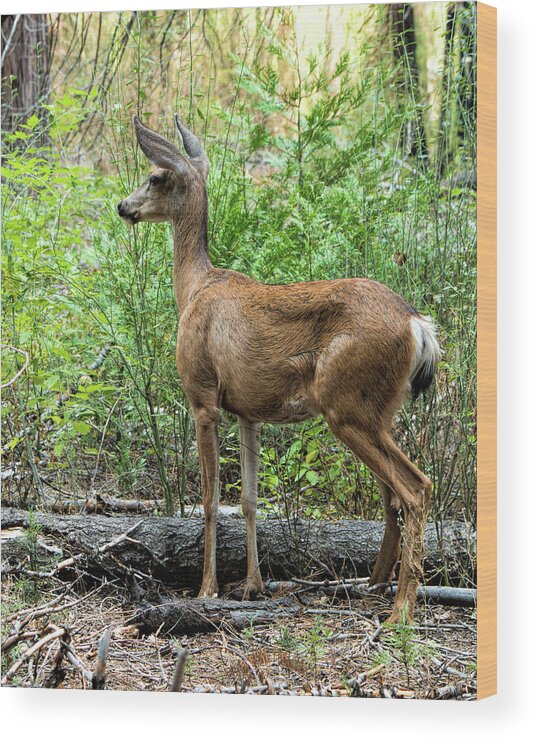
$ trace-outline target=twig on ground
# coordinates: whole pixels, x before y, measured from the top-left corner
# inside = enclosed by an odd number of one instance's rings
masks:
[[[255,668],[245,655],[238,650],[229,645],[224,633],[222,631],[222,640],[217,641],[221,646],[225,650],[227,650],[243,661],[251,672],[254,678],[257,685],[261,685],[261,681]]]
[[[80,659],[76,654],[73,649],[70,643],[67,646],[65,657],[79,672],[81,675],[84,689],[91,685],[92,679],[92,674],[84,665]]]
[[[4,655],[12,649],[18,642],[22,641],[26,641],[32,638],[36,638],[39,633],[35,630],[31,631],[21,632],[12,633],[2,642],[0,650]]]
[[[6,685],[11,678],[16,674],[23,664],[46,645],[56,639],[63,637],[66,633],[66,627],[57,627],[54,625],[49,625],[49,628],[53,626],[57,628],[46,634],[29,648],[25,652],[8,670],[5,674],[2,680],[2,685]]]
[[[291,579],[290,583],[294,583],[318,588],[327,587],[352,585],[368,583],[370,577],[362,577],[360,578],[349,578],[334,580],[313,581],[296,578]]]
[[[170,692],[180,692],[183,684],[185,668],[189,650],[181,648],[178,652],[177,658],[172,678],[169,689]]]
[[[449,685],[436,689],[434,698],[438,700],[442,700],[458,698],[462,696],[466,693],[467,687],[462,686],[460,683],[456,685]]]
[[[62,665],[62,664],[70,645],[70,635],[67,631],[63,640],[60,638],[60,644],[53,661],[52,668],[49,675],[45,680],[43,684],[45,688],[56,688],[62,684],[66,676],[66,672]],[[47,662],[45,658],[45,664]]]
[[[98,653],[94,671],[91,678],[91,688],[94,690],[102,690],[105,688],[106,674],[106,666],[108,655],[111,633],[110,628],[107,628],[102,635],[99,642]]]
[[[35,613],[37,607],[33,606],[32,607],[15,612],[12,614],[5,617],[10,621],[15,621],[28,614]],[[49,602],[39,607],[39,611],[43,610],[43,614],[48,613],[48,610],[58,604],[61,599],[66,595],[66,591],[64,591]]]
[[[432,657],[431,662],[438,667],[440,671],[457,677],[465,680],[470,682],[471,677],[466,675],[455,669],[450,667],[450,663],[456,658],[452,658],[452,659],[446,663],[437,658]]]
[[[360,696],[359,690],[365,682],[367,680],[376,676],[384,671],[387,666],[383,663],[381,663],[367,671],[361,673],[354,679],[349,679],[346,683],[348,687],[351,691],[353,696]]]

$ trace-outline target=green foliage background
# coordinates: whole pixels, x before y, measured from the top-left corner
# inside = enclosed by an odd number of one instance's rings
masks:
[[[156,500],[158,510],[186,514],[198,501],[198,469],[192,421],[175,369],[174,348],[177,320],[171,285],[172,252],[168,225],[128,227],[116,216],[116,203],[137,185],[149,167],[136,148],[130,123],[133,112],[172,138],[172,113],[177,110],[204,141],[211,165],[208,187],[210,249],[214,264],[242,271],[265,282],[287,282],[363,275],[384,282],[438,322],[444,352],[436,385],[427,397],[402,409],[395,432],[400,445],[435,482],[433,518],[439,528],[445,518],[475,519],[475,315],[476,261],[475,193],[459,175],[474,169],[475,133],[468,121],[461,136],[457,99],[463,93],[454,56],[445,60],[434,87],[401,97],[397,68],[385,37],[385,8],[362,6],[360,33],[335,51],[327,37],[316,48],[305,50],[296,30],[296,15],[288,9],[275,10],[269,23],[253,11],[209,11],[206,27],[186,11],[181,20],[184,36],[165,34],[170,11],[137,13],[132,21],[119,13],[101,16],[113,60],[121,43],[122,56],[104,84],[84,56],[38,111],[2,140],[3,343],[28,353],[30,365],[18,381],[4,390],[2,398],[4,490],[7,499],[23,505],[82,498],[95,491]],[[291,427],[264,426],[261,474],[262,510],[294,515],[378,517],[381,513],[377,489],[371,475],[331,435],[321,419]],[[223,499],[238,501],[240,480],[237,425],[226,416],[221,431]],[[440,57],[445,44],[445,24],[420,15],[419,64],[425,70],[428,56]],[[413,123],[417,109],[424,115],[430,156],[423,161],[404,150],[402,133]],[[3,353],[3,382],[21,367],[23,357],[8,348]],[[162,48],[173,51],[163,73]],[[449,158],[443,157],[445,141],[449,141]]]

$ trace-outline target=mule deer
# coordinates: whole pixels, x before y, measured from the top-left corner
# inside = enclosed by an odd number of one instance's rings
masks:
[[[236,414],[239,422],[242,484],[241,498],[247,533],[247,574],[244,597],[251,598],[263,589],[256,543],[257,479],[261,422],[288,423],[323,415],[335,436],[344,443],[375,473],[386,511],[386,530],[370,581],[371,585],[391,580],[401,552],[401,517],[404,533],[398,585],[391,621],[399,621],[404,604],[411,619],[423,562],[423,530],[433,484],[396,446],[390,434],[393,418],[410,387],[415,397],[431,383],[440,353],[433,323],[385,286],[369,279],[340,279],[283,285],[262,284],[236,271],[214,268],[208,254],[206,180],[210,165],[200,143],[176,115],[175,120],[186,153],[133,117],[139,146],[154,167],[149,179],[117,206],[120,216],[130,223],[170,221],[172,226],[174,247],[173,286],[180,315],[176,357],[178,370],[195,419],[205,520],[204,571],[199,597],[217,595],[216,562],[216,524],[219,496],[219,460],[217,428],[220,408]]]

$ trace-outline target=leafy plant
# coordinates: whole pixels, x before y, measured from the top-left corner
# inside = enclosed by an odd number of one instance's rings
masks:
[[[285,627],[280,628],[279,636],[275,643],[283,650],[300,657],[304,659],[314,673],[315,679],[318,679],[318,665],[321,658],[325,655],[327,643],[333,634],[331,630],[325,626],[321,616],[318,615],[313,626],[309,631],[302,632],[298,635],[294,635],[289,628]]]
[[[408,607],[406,603],[402,609],[400,621],[395,624],[388,624],[382,641],[386,647],[377,654],[376,658],[377,662],[389,665],[393,659],[402,665],[405,672],[407,685],[410,685],[410,669],[417,664],[421,664],[425,659],[429,659],[435,655],[436,651],[433,644],[422,644],[417,641],[418,635],[416,628],[408,619]]]
[[[30,570],[37,570],[39,563],[38,541],[41,534],[41,527],[38,522],[35,512],[30,510],[27,515],[27,526],[24,531],[23,540],[23,544],[28,553],[30,566]]]

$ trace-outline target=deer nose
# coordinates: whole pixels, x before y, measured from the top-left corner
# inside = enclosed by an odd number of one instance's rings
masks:
[[[123,201],[121,201],[118,205],[118,212],[121,217],[125,215],[125,209],[123,203]]]

